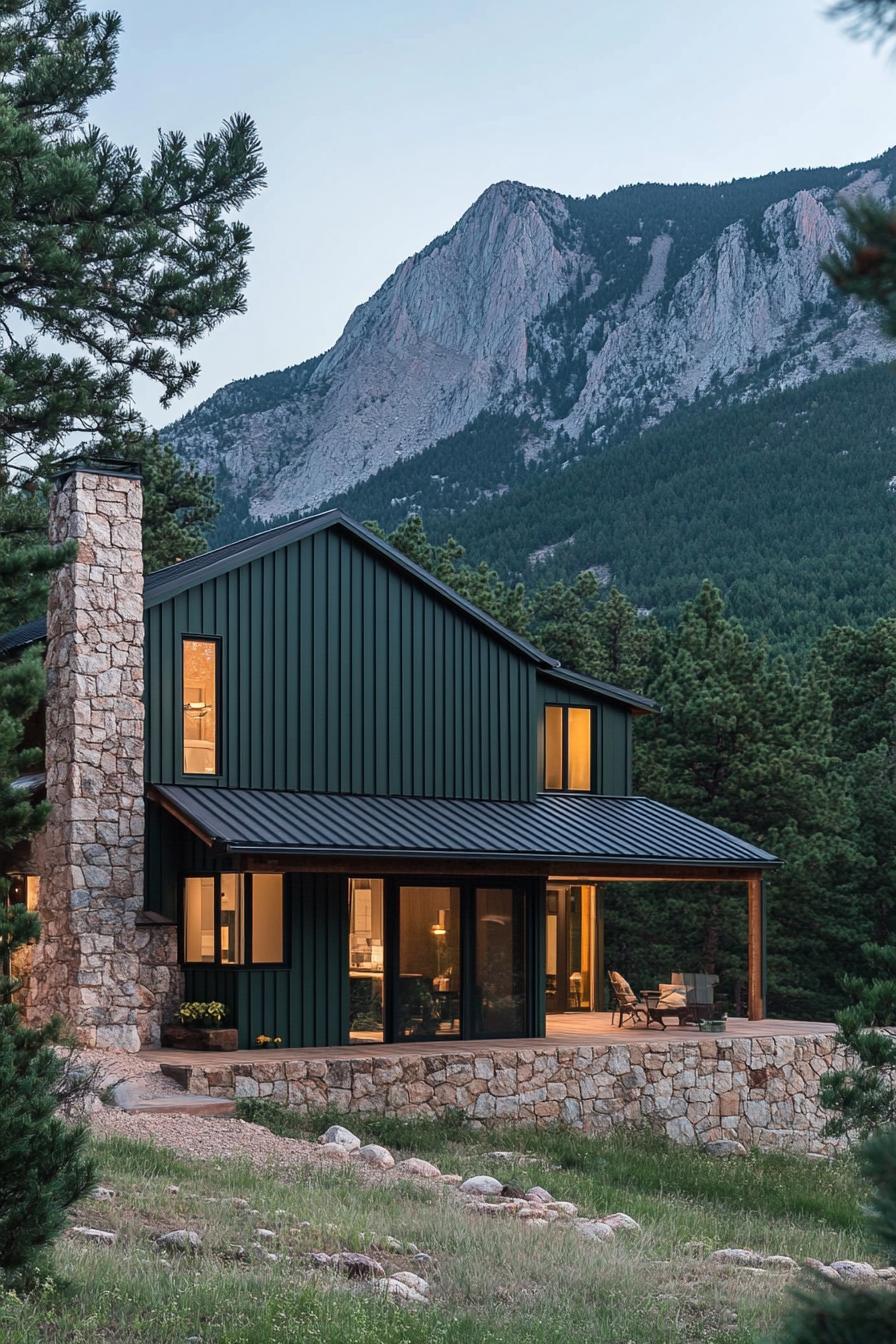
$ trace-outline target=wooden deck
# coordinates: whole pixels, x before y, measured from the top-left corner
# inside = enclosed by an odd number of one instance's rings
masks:
[[[688,1041],[721,1039],[703,1034],[693,1027],[626,1027],[610,1026],[610,1013],[587,1012],[548,1015],[546,1037],[463,1041],[448,1038],[433,1041],[386,1044],[365,1040],[342,1046],[268,1050],[255,1049],[232,1052],[200,1052],[166,1049],[148,1049],[141,1053],[145,1057],[169,1064],[212,1066],[219,1064],[245,1064],[276,1060],[325,1058],[329,1060],[366,1056],[475,1054],[503,1049],[570,1047],[618,1044],[650,1044],[654,1050]],[[755,1021],[738,1018],[728,1018],[727,1037],[767,1039],[782,1036],[813,1036],[835,1032],[833,1023],[770,1019]]]

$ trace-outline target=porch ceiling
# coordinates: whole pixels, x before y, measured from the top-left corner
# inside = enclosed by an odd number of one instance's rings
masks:
[[[778,863],[773,855],[732,835],[648,798],[544,793],[530,802],[284,792],[197,786],[151,785],[147,793],[208,843],[235,855],[332,858],[341,857],[453,863],[521,863],[549,869],[579,865],[584,872],[603,865],[663,868],[727,869],[752,872]]]

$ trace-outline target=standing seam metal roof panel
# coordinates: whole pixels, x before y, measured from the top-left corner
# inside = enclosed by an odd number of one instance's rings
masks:
[[[443,798],[307,793],[192,786],[152,785],[149,793],[208,839],[234,853],[354,855],[546,861],[702,864],[754,868],[777,864],[775,856],[720,829],[648,798],[542,793],[532,802],[502,802]]]

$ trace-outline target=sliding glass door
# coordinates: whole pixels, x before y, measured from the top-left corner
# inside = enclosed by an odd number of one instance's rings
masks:
[[[458,886],[430,886],[400,885],[397,894],[397,957],[396,1035],[398,1039],[435,1039],[458,1037],[461,1031],[461,892]]]
[[[473,894],[474,942],[474,980],[473,985],[474,1033],[477,1037],[526,1035],[528,969],[525,894],[511,887],[476,887]]]

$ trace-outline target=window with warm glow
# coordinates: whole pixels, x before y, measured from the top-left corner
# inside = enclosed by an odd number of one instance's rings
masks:
[[[217,876],[187,877],[184,882],[183,907],[183,949],[185,962],[218,964],[223,966],[262,965],[280,965],[285,961],[283,874],[258,874],[222,873]]]
[[[549,705],[545,707],[544,728],[544,789],[551,791],[590,791],[592,787],[592,751],[593,729],[592,710],[587,707]]]
[[[218,774],[218,720],[219,640],[185,638],[182,647],[183,722],[183,774],[214,775]]]
[[[40,887],[40,876],[32,874],[13,873],[8,875],[8,903],[25,905],[30,912],[38,910]]]
[[[281,874],[253,874],[251,882],[252,922],[252,947],[251,958],[253,963],[272,964],[282,963],[284,959],[283,879]]]

